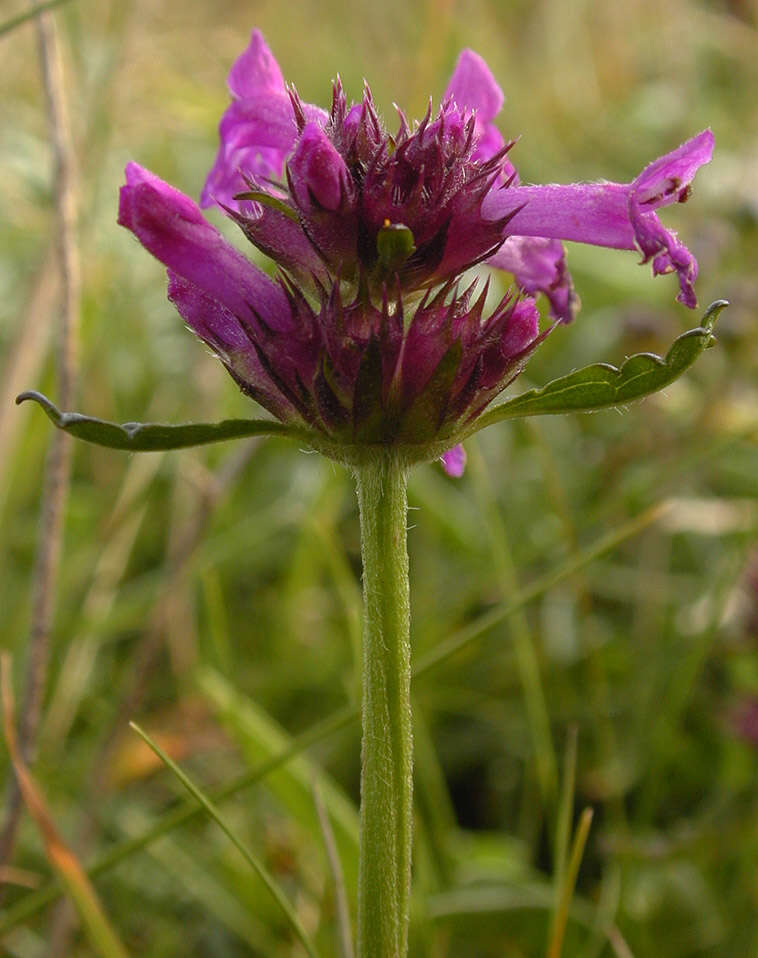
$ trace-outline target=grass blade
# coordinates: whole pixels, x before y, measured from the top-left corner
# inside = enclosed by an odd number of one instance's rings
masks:
[[[264,883],[272,896],[279,905],[296,935],[303,945],[311,958],[317,958],[317,953],[306,932],[287,898],[265,868],[245,845],[239,840],[223,818],[213,802],[195,785],[181,769],[150,737],[139,725],[131,721],[130,725],[179,780],[201,806],[223,831]]]
[[[667,507],[665,502],[654,505],[640,515],[620,526],[564,562],[559,568],[546,575],[449,637],[414,665],[414,678],[418,679],[475,642],[491,628],[506,619],[517,609],[543,595],[546,591],[641,532],[659,519]],[[267,775],[307,749],[357,719],[357,707],[347,707],[322,720],[293,740],[289,747],[241,775],[217,791],[214,801],[219,802],[260,781]],[[90,876],[102,874],[159,838],[193,818],[200,810],[195,803],[187,803],[167,812],[145,834],[118,844],[92,864],[88,870]],[[0,935],[14,927],[59,897],[62,889],[54,884],[33,892],[5,912],[0,919]]]
[[[547,951],[547,958],[560,958],[562,951],[563,941],[571,903],[577,877],[593,816],[593,809],[588,807],[582,813],[574,838],[566,872],[562,885],[562,890],[552,927],[550,941]]]
[[[550,810],[554,803],[557,775],[557,765],[539,657],[538,644],[523,609],[514,612],[509,623],[510,637],[513,645],[531,737],[534,757],[543,800]],[[519,594],[518,570],[515,563],[508,530],[501,514],[482,454],[475,441],[469,444],[469,459],[475,492],[482,514],[485,518],[490,553],[504,595]]]
[[[554,869],[556,900],[556,912],[559,902],[561,889],[564,882],[569,848],[570,830],[574,809],[574,796],[576,776],[577,742],[578,733],[576,726],[572,726],[568,732],[564,761],[564,767],[557,821],[554,855]]]

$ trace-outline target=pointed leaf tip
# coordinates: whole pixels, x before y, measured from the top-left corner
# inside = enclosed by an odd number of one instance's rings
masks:
[[[690,367],[704,350],[714,345],[713,327],[721,311],[730,304],[725,300],[718,300],[710,305],[703,316],[701,325],[681,335],[673,342],[664,358],[648,352],[630,356],[620,367],[605,363],[592,364],[495,406],[483,414],[472,426],[468,435],[499,421],[530,416],[589,411],[625,404],[647,396],[668,386]]]
[[[25,391],[15,398],[18,405],[30,399],[40,405],[56,427],[79,439],[105,447],[133,451],[161,451],[184,448],[232,439],[269,435],[287,436],[302,441],[308,439],[307,431],[272,420],[225,420],[214,423],[199,423],[173,424],[131,422],[119,424],[76,413],[61,412],[45,395],[35,391]]]
[[[706,310],[702,319],[701,326],[705,328],[711,332],[721,312],[730,305],[729,301],[725,299],[720,299],[713,302]],[[710,345],[714,345],[712,341]]]

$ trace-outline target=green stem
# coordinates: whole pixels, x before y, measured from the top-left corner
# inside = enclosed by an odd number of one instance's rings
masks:
[[[406,955],[411,871],[412,808],[412,740],[410,690],[410,612],[406,520],[407,516],[407,470],[390,451],[372,462],[355,467],[360,511],[364,598],[361,803],[358,905],[358,958],[402,958]]]

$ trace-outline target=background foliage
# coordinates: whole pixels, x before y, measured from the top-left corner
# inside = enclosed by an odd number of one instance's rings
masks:
[[[462,45],[484,54],[508,96],[500,128],[521,138],[512,156],[525,180],[632,179],[644,164],[709,124],[716,133],[716,159],[699,174],[692,203],[667,213],[700,260],[699,300],[731,299],[717,330],[720,344],[665,393],[626,410],[495,426],[470,443],[470,467],[462,480],[449,480],[436,465],[416,469],[410,485],[414,650],[419,658],[650,506],[669,504],[642,532],[548,590],[416,682],[417,843],[412,953],[421,956],[532,956],[545,949],[561,857],[559,784],[572,728],[579,733],[573,807],[595,809],[563,953],[573,956],[746,956],[758,940],[757,720],[747,721],[758,694],[758,453],[756,446],[758,143],[756,108],[758,9],[752,0],[593,3],[588,0],[388,0],[381,4],[236,2],[74,0],[58,12],[80,174],[80,244],[85,277],[77,408],[111,420],[207,420],[250,415],[250,405],[187,332],[166,300],[163,270],[114,221],[124,162],[135,159],[195,196],[213,159],[227,69],[257,24],[304,99],[326,104],[337,71],[355,99],[365,76],[386,116],[394,99],[412,116],[422,115],[430,90],[439,96]],[[59,828],[85,863],[149,829],[183,792],[127,725],[134,718],[204,787],[212,790],[274,754],[335,710],[355,703],[360,616],[358,520],[351,482],[345,471],[276,439],[136,457],[78,444],[66,523],[52,666],[35,771]],[[0,347],[0,519],[2,643],[23,667],[44,455],[52,429],[37,408],[11,406],[24,387],[56,393],[49,345],[58,315],[49,145],[32,26],[2,37],[5,92],[0,144]],[[128,951],[146,955],[299,955],[278,910],[218,826],[198,816],[107,869],[95,881],[105,908]],[[317,770],[350,890],[355,886],[359,730],[350,723],[222,805],[228,820],[279,881],[324,955],[336,953],[333,882],[311,790]],[[558,331],[534,359],[513,393],[588,363],[666,347],[695,317],[674,303],[674,280],[651,280],[632,255],[573,246],[568,256],[584,306],[574,327]],[[86,940],[66,912],[49,906],[13,920],[30,889],[13,884],[7,889],[5,952],[18,957],[89,954]],[[34,827],[25,821],[15,857],[28,885],[46,887],[51,871]]]

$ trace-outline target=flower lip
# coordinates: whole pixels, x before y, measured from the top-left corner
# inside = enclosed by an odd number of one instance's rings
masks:
[[[464,49],[460,55],[443,98],[443,102],[449,99],[453,100],[461,110],[472,112],[475,118],[477,141],[473,156],[477,160],[487,160],[500,150],[504,143],[503,136],[492,122],[502,107],[505,97],[483,58],[470,49]]]
[[[494,218],[514,209],[519,202],[525,204],[514,216],[507,230],[515,235],[577,241],[616,248],[642,251],[644,263],[653,259],[653,274],[677,272],[680,283],[679,301],[693,309],[697,304],[693,286],[697,273],[697,263],[692,255],[673,233],[665,229],[658,218],[656,210],[661,207],[686,200],[690,193],[690,185],[698,169],[711,160],[714,136],[710,130],[705,130],[647,166],[631,184],[598,183],[538,186],[514,186],[507,190],[492,190],[483,202],[484,215]]]
[[[256,28],[252,31],[249,44],[233,64],[228,77],[228,86],[231,94],[236,98],[240,99],[253,96],[259,93],[285,93],[285,85],[280,67],[267,45],[260,30]]]
[[[699,168],[711,161],[714,147],[714,137],[711,129],[706,129],[668,154],[655,160],[644,169],[632,184],[634,202],[651,210],[675,202],[684,202],[689,196],[693,179]]]
[[[259,177],[280,178],[286,157],[290,154],[296,140],[297,132],[288,95],[262,92],[232,103],[223,116],[219,126],[221,145],[201,195],[201,206],[207,207],[217,203],[231,204],[234,195],[244,187],[244,174]]]
[[[519,285],[525,292],[535,295],[541,291],[547,296],[553,317],[563,323],[572,322],[579,307],[579,301],[566,265],[566,255],[563,245],[559,240],[536,237],[510,236],[489,261],[490,265],[503,269],[513,274]]]
[[[468,47],[461,52],[442,100],[452,99],[456,101],[461,109],[473,111],[481,123],[490,123],[500,111],[505,100],[504,95],[483,58]]]
[[[294,147],[298,132],[291,99],[279,66],[259,30],[254,29],[247,47],[234,63],[227,78],[232,100],[219,125],[219,150],[201,195],[201,206],[232,205],[234,195],[243,189],[244,175],[279,178],[282,174],[284,164]],[[306,103],[303,107],[306,120],[326,124],[326,112],[315,106]]]
[[[675,202],[685,202],[691,194],[691,183],[698,169],[712,159],[714,139],[711,129],[706,129],[671,152],[648,165],[632,184],[628,201],[629,218],[635,233],[635,241],[643,255],[643,263],[652,260],[654,276],[674,272],[678,275],[680,290],[677,299],[691,309],[697,306],[694,284],[698,274],[698,266],[694,257],[673,232],[665,229],[653,211]]]

